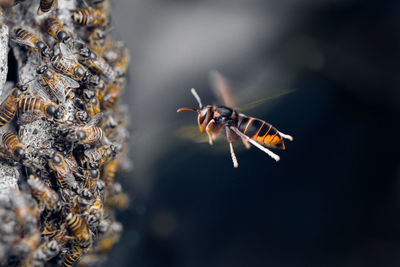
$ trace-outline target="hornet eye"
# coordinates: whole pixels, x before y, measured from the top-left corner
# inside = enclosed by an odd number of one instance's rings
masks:
[[[205,109],[201,111],[198,117],[198,120],[199,124],[202,124],[207,114],[207,110]]]

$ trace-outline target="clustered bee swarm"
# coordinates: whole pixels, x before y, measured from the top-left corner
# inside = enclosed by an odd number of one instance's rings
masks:
[[[128,60],[127,51],[122,43],[111,40],[109,4],[106,0],[12,0],[0,2],[3,9],[3,22],[9,29],[9,53],[15,58],[17,74],[11,90],[0,105],[1,164],[17,167],[20,173],[19,188],[11,192],[9,199],[0,202],[0,266],[48,266],[53,265],[72,266],[78,263],[87,266],[96,266],[104,260],[106,254],[118,240],[122,229],[121,224],[115,220],[115,210],[125,208],[128,200],[116,178],[116,172],[124,168],[127,137],[126,122],[126,109],[118,103],[119,95],[125,86]]]

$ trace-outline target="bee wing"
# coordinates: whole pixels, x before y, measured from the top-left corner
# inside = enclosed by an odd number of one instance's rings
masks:
[[[63,57],[63,58],[74,61],[77,63],[78,63],[77,59],[76,58],[73,54],[71,50],[68,47],[68,46],[63,43],[61,43],[59,44],[61,53]]]
[[[84,126],[83,127],[84,129],[92,127],[98,125],[101,121],[104,116],[104,112],[103,114],[102,112],[97,114]]]
[[[65,162],[70,170],[73,171],[79,169],[81,169],[80,165],[79,167],[76,161],[74,160],[72,160],[68,158],[64,158]]]
[[[75,80],[62,74],[57,74],[64,82],[66,87],[75,88],[79,88],[80,86],[80,84]]]
[[[13,41],[20,45],[23,45],[35,48],[36,47],[34,43],[28,40],[27,40],[16,36],[12,38]]]
[[[84,155],[90,159],[95,160],[93,161],[97,161],[101,159],[102,158],[102,154],[100,153],[95,149],[89,149],[91,150],[86,150],[84,151]]]
[[[67,158],[64,158],[65,162],[71,170],[72,169],[79,167],[77,166],[79,165],[75,164],[77,163]]]
[[[33,178],[29,178],[27,181],[28,184],[31,188],[36,189],[38,188],[36,180]]]
[[[65,101],[65,94],[64,90],[65,90],[67,86],[63,81],[62,76],[53,71],[53,77],[49,79],[46,80],[47,85],[51,88],[51,91],[57,99],[59,101],[62,103],[66,102]]]
[[[68,174],[63,177],[66,183],[71,187],[73,187],[76,182],[74,175],[73,176],[72,172],[69,172]]]
[[[214,70],[209,73],[209,78],[211,85],[211,87],[214,93],[218,98],[222,99],[224,105],[229,107],[233,107],[236,106],[236,102],[234,98],[232,96],[230,87],[228,83],[224,77],[218,72],[218,71]]]
[[[102,73],[105,77],[107,79],[112,81],[115,79],[115,75],[116,75],[112,67],[107,62],[103,57],[98,56],[96,60],[93,61],[93,64],[97,65],[96,66]]]
[[[38,80],[39,79],[35,79],[33,82],[31,88],[30,86],[31,92],[35,97],[38,96],[43,99],[47,101],[51,101],[49,96],[43,87]]]

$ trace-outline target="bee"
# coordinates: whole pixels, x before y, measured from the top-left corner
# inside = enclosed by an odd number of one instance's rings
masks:
[[[40,113],[44,115],[49,118],[58,118],[62,117],[61,111],[59,110],[57,106],[52,103],[39,98],[27,97],[25,97],[17,101],[18,113],[19,115],[23,114],[27,112],[38,113]]]
[[[40,15],[41,15],[57,8],[58,6],[58,0],[40,0],[39,9],[38,7],[37,14]]]
[[[60,42],[60,48],[61,54],[55,55],[50,60],[52,65],[54,69],[63,74],[73,79],[80,81],[82,80],[85,81],[89,75],[89,72],[78,62],[76,58],[72,53],[70,49],[64,44]]]
[[[80,110],[75,113],[75,118],[78,122],[84,124],[85,122],[86,124],[89,119],[90,118],[88,113],[84,110]]]
[[[69,210],[70,212],[79,213],[87,211],[88,207],[91,207],[89,206],[93,205],[93,200],[92,202],[93,195],[89,189],[85,188],[81,191],[81,193],[80,195],[76,195],[74,196],[72,201],[73,203],[73,208]]]
[[[80,174],[81,169],[78,164],[73,154],[69,154],[69,155],[65,157],[65,161],[69,168],[76,177],[78,177],[83,178],[82,174]]]
[[[118,130],[121,128],[117,127],[122,123],[119,121],[117,121],[117,120],[112,113],[107,111],[103,113],[107,115],[105,120],[103,124],[102,125],[103,130],[108,139],[109,138],[110,138],[114,140],[115,137],[117,137],[120,131]]]
[[[77,191],[79,187],[72,172],[67,163],[67,159],[64,158],[60,153],[52,151],[47,155],[48,159],[48,162],[50,169],[54,171],[61,188],[69,188],[75,191]]]
[[[106,62],[106,60],[102,57],[97,55],[87,47],[82,47],[79,51],[78,61],[80,62],[89,68],[103,75],[107,81],[114,81],[116,76],[116,74],[112,66]]]
[[[67,43],[71,40],[71,36],[67,34],[64,28],[59,20],[53,17],[48,17],[44,22],[43,27],[44,25],[44,28],[48,34],[59,41],[64,42],[62,43]]]
[[[103,110],[108,110],[112,108],[115,104],[115,103],[118,99],[120,95],[121,89],[122,91],[122,86],[115,84],[113,84],[108,90],[107,92],[102,99],[101,106]]]
[[[97,54],[103,54],[103,52],[106,42],[107,36],[105,32],[101,29],[96,28],[90,33],[89,38],[90,49],[96,53]]]
[[[14,41],[19,44],[24,46],[32,50],[41,53],[43,57],[44,56],[46,57],[50,55],[50,50],[48,45],[42,40],[26,30],[21,28],[17,28],[14,30],[15,36]]]
[[[277,161],[279,161],[280,157],[265,147],[285,149],[285,147],[283,139],[294,140],[291,136],[280,132],[270,124],[262,120],[256,118],[250,117],[238,112],[232,108],[225,106],[208,105],[203,108],[200,98],[195,90],[192,88],[191,92],[199,104],[199,109],[191,108],[181,108],[176,111],[179,112],[184,110],[193,111],[198,113],[198,125],[201,132],[205,130],[208,136],[210,145],[212,145],[216,135],[221,134],[225,135],[229,144],[232,159],[234,167],[237,168],[238,164],[233,148],[232,141],[241,139],[246,144],[250,143],[269,155],[271,157]]]
[[[80,9],[72,10],[72,19],[75,23],[79,25],[91,27],[94,26],[104,26],[107,24],[108,20],[106,13],[103,10],[99,9],[86,8],[82,8]]]
[[[94,86],[93,87],[93,88],[95,92],[95,96],[98,101],[101,102],[103,98],[106,91],[107,91],[108,85],[106,87],[106,85],[102,79],[100,79],[98,83]]]
[[[99,172],[96,167],[96,169],[93,169],[85,170],[85,180],[84,187],[89,189],[93,191],[96,184],[99,179]]]
[[[61,204],[57,193],[42,182],[38,177],[34,177],[34,175],[30,175],[28,180],[27,182],[31,188],[32,194],[42,203],[43,203],[47,210],[54,211],[58,212],[61,208]]]
[[[21,91],[17,88],[13,88],[7,97],[0,105],[0,127],[3,126],[13,119],[15,115],[17,108],[17,102],[21,95]]]
[[[106,199],[106,205],[110,207],[114,207],[120,210],[126,209],[129,203],[129,199],[127,195],[124,192],[120,191],[120,192],[112,194],[113,195],[108,195]]]
[[[99,246],[99,252],[102,254],[106,254],[113,246],[119,239],[121,233],[123,228],[121,224],[117,222],[113,222],[111,226],[109,227],[107,231],[103,237],[100,241]]]
[[[98,98],[99,91],[97,90],[93,90],[85,89],[83,92],[83,98],[85,101],[85,108],[89,115],[93,117],[94,116],[100,113],[100,104]]]
[[[97,196],[93,204],[88,209],[88,223],[89,225],[93,225],[94,223],[99,222],[103,219],[103,199],[100,194],[97,194]]]
[[[103,170],[102,179],[106,184],[107,185],[109,185],[113,183],[117,170],[119,163],[118,159],[114,159],[106,163]]]
[[[105,95],[101,104],[101,107],[103,110],[107,110],[112,109],[115,104],[115,103],[119,97],[120,93],[119,91],[115,91],[110,93],[109,93]]]
[[[39,257],[41,260],[45,260],[47,261],[57,255],[60,249],[59,243],[55,240],[50,240],[52,241],[44,242],[39,248],[39,250],[43,256]]]
[[[67,224],[68,228],[75,237],[79,244],[83,247],[87,247],[90,245],[91,241],[91,236],[89,230],[85,221],[80,215],[77,215],[69,212],[65,219]]]
[[[23,145],[21,144],[17,135],[13,133],[9,132],[5,132],[2,137],[2,143],[9,154],[10,155],[17,161],[19,161],[27,158],[27,156],[25,153],[25,149]]]
[[[39,75],[41,84],[46,85],[51,89],[52,94],[56,97],[59,102],[64,103],[66,99],[72,99],[75,95],[73,90],[80,87],[79,83],[72,79],[66,76],[59,74],[54,71],[50,69],[45,65],[38,68],[37,72]]]
[[[79,246],[75,246],[65,253],[62,264],[63,267],[71,267],[78,263],[81,257],[84,249]]]
[[[126,48],[120,48],[120,50],[118,50],[118,57],[116,61],[116,62],[113,63],[113,66],[118,77],[123,77],[126,75],[128,63],[129,61],[128,52]]]
[[[81,166],[82,167],[86,169],[96,169],[101,165],[102,165],[112,159],[113,159],[117,152],[117,150],[116,146],[112,145],[105,145],[98,148],[91,149],[87,150],[84,151],[84,155],[80,158],[79,162]]]
[[[76,128],[71,130],[67,137],[67,140],[71,142],[76,142],[79,144],[90,144],[101,141],[103,138],[104,134],[102,128],[95,126],[102,120],[103,116],[103,113],[99,113],[90,120],[86,125],[82,126]]]
[[[64,223],[60,226],[50,223],[46,222],[44,226],[44,229],[41,234],[47,238],[48,238],[55,242],[59,245],[64,245],[69,241],[75,239],[73,236],[69,236],[66,228],[66,224]]]

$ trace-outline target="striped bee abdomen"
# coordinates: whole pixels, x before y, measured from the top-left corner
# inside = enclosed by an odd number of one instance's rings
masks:
[[[29,111],[42,111],[42,103],[40,99],[28,97],[26,98],[24,98],[19,101],[18,102],[18,108],[20,113],[23,113]]]
[[[69,73],[67,72],[71,71],[71,67],[66,65],[63,61],[63,57],[60,55],[56,55],[51,58],[51,63],[54,68],[58,71],[62,73]]]
[[[62,265],[64,267],[70,267],[74,265],[78,262],[81,256],[83,251],[81,250],[83,249],[78,246],[74,246],[73,248],[66,253],[65,253]]]
[[[5,145],[8,150],[13,151],[15,148],[22,147],[16,135],[8,132],[7,132],[3,134],[2,141],[4,145]]]
[[[4,133],[2,137],[2,141],[3,145],[9,154],[16,160],[17,160],[21,159],[24,155],[24,149],[22,145],[19,140],[17,135],[13,133],[7,132],[5,133]]]
[[[67,217],[66,218],[67,225],[69,229],[75,237],[77,241],[82,245],[80,246],[86,246],[90,244],[91,238],[90,234],[85,221],[84,220],[81,216],[70,213],[69,213]]]
[[[72,13],[72,18],[74,22],[80,25],[85,25],[89,23],[90,22],[89,19],[90,17],[89,10],[85,9],[77,9],[79,10],[74,10]]]
[[[5,99],[3,103],[0,104],[0,127],[6,124],[11,120],[14,118],[16,111],[16,102],[18,98],[15,96],[14,95],[16,91],[12,91],[9,96]]]
[[[285,149],[285,145],[284,144],[283,139],[280,135],[278,130],[274,127],[268,123],[262,120],[251,117],[244,116],[243,114],[240,114],[240,120],[239,118],[238,128],[242,133],[261,144],[270,147],[276,148]]]
[[[36,43],[36,37],[32,34],[21,28],[17,28],[16,30],[15,28],[15,32],[16,36],[22,39],[26,39],[32,42],[32,43]]]

